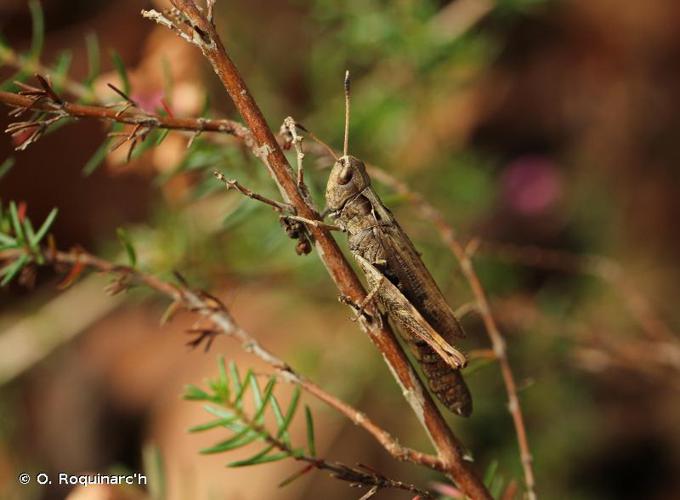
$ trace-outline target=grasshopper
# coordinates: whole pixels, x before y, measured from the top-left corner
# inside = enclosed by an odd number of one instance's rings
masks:
[[[326,212],[335,222],[334,227],[317,220],[310,220],[284,213],[294,211],[287,205],[268,199],[245,188],[234,180],[228,180],[218,171],[213,174],[229,188],[237,190],[246,196],[269,205],[279,212],[288,235],[299,240],[297,253],[310,253],[310,243],[301,230],[299,222],[344,231],[348,236],[350,251],[366,276],[369,292],[363,304],[353,304],[360,315],[370,300],[375,300],[396,327],[421,365],[431,390],[448,409],[461,416],[469,416],[472,411],[471,394],[459,370],[467,365],[465,356],[449,343],[452,338],[464,336],[463,330],[411,241],[391,213],[382,202],[373,188],[363,162],[348,154],[349,104],[349,72],[345,78],[345,93],[346,111],[343,155],[335,161],[326,186]]]
[[[382,202],[373,188],[364,163],[348,153],[349,101],[349,72],[345,78],[345,92],[346,112],[343,156],[337,159],[331,171],[326,188],[326,210],[340,230],[348,234],[349,249],[365,275],[370,290],[366,301],[375,300],[409,345],[415,357],[419,362],[431,390],[448,409],[461,416],[469,416],[472,411],[471,394],[459,370],[466,365],[466,357],[448,342],[455,337],[464,337],[463,331],[454,314],[411,241],[389,210]],[[361,312],[366,304],[361,304],[356,307]]]

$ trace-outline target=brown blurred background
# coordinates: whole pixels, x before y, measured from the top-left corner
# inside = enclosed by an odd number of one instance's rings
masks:
[[[680,496],[680,427],[678,330],[680,161],[680,3],[674,0],[628,2],[576,0],[326,1],[261,2],[218,2],[218,22],[227,46],[275,131],[286,115],[293,115],[333,145],[342,143],[342,74],[349,67],[354,79],[351,152],[385,168],[433,201],[464,236],[484,238],[477,264],[508,342],[535,460],[539,498],[602,499],[671,499]],[[142,471],[144,449],[158,448],[168,498],[355,498],[362,494],[318,471],[282,490],[276,485],[297,468],[289,462],[232,470],[223,464],[254,452],[203,457],[197,451],[226,438],[226,434],[187,434],[187,427],[209,420],[200,405],[180,400],[184,384],[199,384],[217,371],[216,354],[266,372],[233,343],[220,338],[209,355],[184,346],[193,320],[187,313],[163,328],[158,324],[166,303],[140,291],[112,298],[104,295],[105,276],[86,277],[62,293],[54,289],[63,277],[43,268],[33,291],[13,283],[0,297],[0,498],[146,498],[142,492],[71,491],[62,487],[18,487],[19,472]],[[278,354],[332,392],[354,403],[411,446],[429,446],[373,347],[347,317],[315,256],[297,257],[268,210],[239,202],[212,187],[209,172],[215,166],[253,187],[273,191],[259,165],[231,142],[216,148],[200,141],[186,153],[187,137],[177,133],[126,165],[117,151],[90,177],[81,170],[107,135],[105,126],[84,120],[64,126],[21,153],[13,153],[10,136],[0,136],[0,161],[14,155],[17,164],[0,181],[0,199],[26,202],[29,216],[40,222],[54,206],[61,210],[53,231],[61,248],[76,245],[116,258],[116,227],[125,226],[141,246],[150,270],[165,273],[176,268],[226,301],[240,323]],[[200,116],[207,94],[211,113],[237,118],[200,54],[172,35],[140,18],[139,10],[157,2],[43,0],[46,25],[43,63],[50,66],[64,49],[72,50],[71,78],[82,81],[88,73],[85,35],[97,33],[103,70],[94,86],[98,99],[113,99],[104,83],[118,80],[109,56],[114,49],[127,65],[135,99],[153,109],[164,96],[177,115]],[[515,438],[498,369],[494,364],[477,367],[469,376],[476,407],[471,420],[450,419],[482,472],[495,462],[506,481],[522,479]],[[304,398],[314,411],[321,454],[331,459],[368,464],[389,475],[426,485],[437,476],[392,461],[366,434],[310,398]],[[456,308],[471,298],[455,263],[431,229],[417,219],[403,201],[384,192]],[[528,247],[606,256],[621,265],[623,279],[569,271]],[[31,45],[31,20],[26,1],[0,1],[0,31],[17,53]],[[489,347],[481,322],[473,316],[465,318],[468,350]],[[311,183],[319,193],[326,174],[309,155]],[[4,60],[0,76],[11,79],[18,69]],[[409,498],[401,492],[386,491],[378,498]],[[3,112],[0,127],[10,123]]]

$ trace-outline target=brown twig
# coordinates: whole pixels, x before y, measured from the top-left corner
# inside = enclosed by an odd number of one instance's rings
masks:
[[[284,147],[292,145],[296,151],[297,169],[297,178],[296,180],[299,191],[300,190],[308,204],[312,204],[310,194],[304,180],[304,168],[303,161],[305,157],[302,146],[303,137],[297,131],[298,126],[292,117],[287,117],[281,126],[280,135],[285,135],[288,141],[284,143]]]
[[[241,193],[242,195],[270,206],[276,211],[280,213],[285,213],[289,212],[293,209],[289,206],[279,202],[265,197],[245,187],[235,180],[227,179],[223,174],[218,171],[214,171],[213,175],[227,187],[227,189],[234,189]]]
[[[52,101],[43,99],[37,102],[33,97],[0,91],[0,102],[21,110],[36,110],[54,114],[64,114],[72,118],[87,118],[133,125],[139,125],[154,128],[194,132],[219,132],[235,136],[247,145],[251,144],[253,140],[249,130],[240,123],[226,119],[181,118],[151,114],[134,110],[128,110],[122,113],[108,107],[72,103],[64,101],[60,106],[56,106]]]
[[[636,340],[609,342],[602,338],[597,334],[593,334],[591,339],[583,342],[583,346],[578,347],[574,350],[573,357],[579,367],[588,371],[597,373],[607,370],[614,370],[618,373],[624,372],[633,373],[639,377],[641,375],[651,379],[658,386],[668,386],[680,390],[680,380],[677,375],[680,371],[680,348],[677,343],[671,343],[662,341]]]
[[[538,307],[530,297],[519,295],[501,300],[494,304],[495,317],[519,328],[525,328],[530,324],[534,330],[538,329],[548,331],[565,339],[576,343],[570,357],[578,367],[587,371],[600,374],[611,369],[616,369],[615,376],[620,376],[622,372],[634,374],[638,379],[649,378],[651,383],[667,386],[679,387],[677,374],[680,370],[680,343],[676,340],[657,340],[645,337],[621,335],[621,331],[611,331],[604,325],[591,326],[578,320],[557,323]]]
[[[621,265],[612,259],[595,255],[582,255],[559,250],[548,249],[532,246],[483,241],[479,249],[485,254],[498,259],[531,267],[555,270],[570,273],[586,274],[597,277],[610,284],[615,291],[620,294],[621,298],[634,319],[649,338],[656,341],[677,342],[677,336],[665,322],[658,317],[648,300],[636,287],[631,285]]]
[[[248,332],[244,330],[238,325],[222,302],[204,292],[194,292],[182,278],[178,276],[179,284],[173,284],[133,267],[115,264],[78,248],[68,252],[49,250],[43,252],[45,261],[54,265],[63,265],[76,266],[81,270],[87,268],[115,276],[115,291],[121,291],[135,283],[142,284],[172,299],[172,314],[176,312],[178,304],[189,310],[206,318],[222,333],[239,341],[244,350],[253,354],[279,372],[280,376],[289,383],[297,384],[312,395],[344,415],[356,425],[366,430],[396,459],[411,462],[442,471],[446,468],[445,464],[437,457],[400,445],[397,440],[363,413],[328,393],[316,384],[295,371],[286,363],[264,347]],[[12,261],[25,254],[26,249],[13,249],[0,252],[0,261]]]
[[[356,467],[351,467],[338,462],[333,462],[320,458],[302,454],[293,449],[287,444],[273,435],[263,426],[244,413],[242,409],[235,405],[225,404],[228,408],[252,429],[262,436],[267,443],[298,461],[307,463],[310,467],[329,472],[332,477],[348,482],[355,486],[361,486],[371,488],[367,494],[375,493],[380,489],[398,489],[411,492],[426,498],[433,498],[432,493],[405,482],[388,478],[372,468],[360,464]],[[287,482],[299,476],[297,474],[285,481]],[[310,469],[304,468],[305,473]],[[371,498],[365,496],[361,498]]]
[[[224,47],[215,27],[193,0],[172,0],[175,11],[163,13],[154,10],[141,12],[144,16],[174,31],[182,38],[198,47],[211,64],[253,135],[256,145],[254,152],[265,164],[286,202],[294,206],[298,215],[307,219],[319,220],[319,214],[305,199],[295,180],[292,169],[258,106]],[[490,494],[470,465],[464,459],[462,449],[428,392],[424,388],[406,355],[386,322],[382,323],[363,321],[362,325],[385,359],[402,388],[407,400],[427,431],[451,479],[455,481],[468,496],[474,499],[490,499]],[[325,228],[312,226],[308,228],[321,258],[341,294],[348,297],[355,303],[361,303],[366,294],[359,280],[330,234]]]

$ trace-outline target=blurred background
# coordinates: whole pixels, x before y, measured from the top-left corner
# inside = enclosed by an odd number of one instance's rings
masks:
[[[680,497],[680,350],[678,346],[680,275],[680,140],[680,3],[674,0],[623,2],[612,0],[351,0],[218,2],[217,22],[227,47],[275,131],[289,114],[336,148],[341,145],[343,124],[342,78],[347,67],[353,76],[350,152],[402,179],[441,210],[463,240],[481,238],[475,262],[508,346],[533,451],[539,498],[602,499],[668,499]],[[374,347],[350,320],[316,255],[298,257],[271,210],[224,190],[209,174],[215,168],[266,195],[276,191],[260,164],[234,140],[202,134],[187,148],[190,136],[171,132],[158,147],[141,148],[127,164],[125,146],[109,155],[105,125],[83,120],[60,127],[23,152],[14,152],[11,136],[0,136],[0,163],[12,157],[15,165],[0,178],[0,199],[24,204],[28,217],[41,222],[54,206],[60,209],[53,231],[60,249],[79,245],[111,259],[124,259],[115,229],[126,227],[145,269],[166,278],[174,269],[225,301],[239,323],[298,370],[367,413],[406,444],[429,451],[428,442]],[[167,326],[158,325],[168,302],[142,289],[108,297],[106,276],[87,275],[61,292],[64,275],[40,268],[33,290],[16,283],[0,291],[0,498],[25,499],[148,498],[147,493],[131,489],[18,486],[18,473],[146,471],[162,483],[170,499],[355,498],[363,493],[316,471],[283,489],[276,486],[300,466],[288,461],[242,469],[225,469],[225,463],[253,453],[249,448],[227,455],[203,456],[198,450],[227,438],[226,431],[190,435],[186,429],[209,419],[200,404],[181,401],[182,388],[216,374],[218,353],[246,368],[268,371],[229,339],[218,339],[209,354],[186,347],[193,316],[181,313]],[[114,59],[126,64],[132,97],[145,109],[170,108],[175,116],[238,116],[199,52],[139,15],[140,7],[160,7],[163,2],[44,0],[44,43],[40,56],[41,72],[87,84],[64,88],[64,95],[85,101],[117,101],[106,83],[122,84]],[[523,481],[517,445],[498,364],[477,359],[466,372],[476,405],[471,419],[450,418],[451,424],[471,453],[481,474],[493,467],[506,484]],[[427,486],[442,479],[427,471],[393,461],[365,432],[305,395],[316,419],[320,455],[335,460],[366,463],[390,476]],[[413,239],[454,309],[473,299],[456,263],[431,225],[420,220],[405,200],[378,184],[379,190]],[[37,71],[20,56],[37,44],[26,0],[0,1],[0,75],[6,89]],[[320,205],[329,159],[307,154],[307,179]],[[466,351],[490,348],[478,316],[465,315]],[[404,492],[385,491],[377,498],[409,498]],[[304,424],[292,433],[304,437]],[[3,111],[0,126],[10,123]]]

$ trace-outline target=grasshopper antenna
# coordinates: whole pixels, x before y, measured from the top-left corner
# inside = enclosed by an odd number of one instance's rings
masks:
[[[350,87],[351,83],[349,70],[346,70],[344,81],[345,108],[345,125],[344,134],[343,155],[345,158],[348,154],[349,132],[350,110]]]

